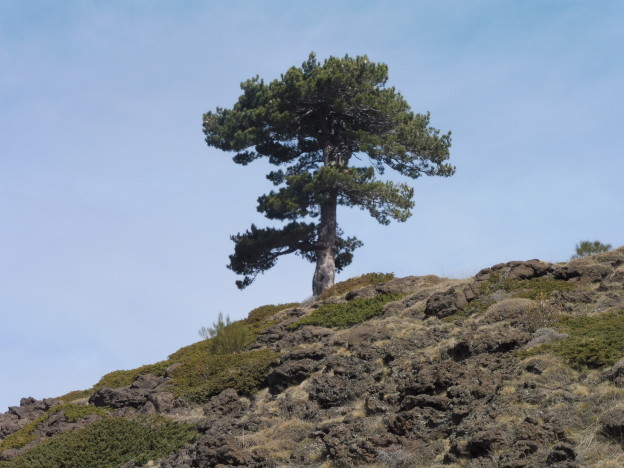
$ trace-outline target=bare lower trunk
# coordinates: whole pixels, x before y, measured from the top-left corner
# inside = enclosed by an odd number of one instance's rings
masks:
[[[335,247],[337,232],[337,223],[336,219],[337,203],[336,197],[332,197],[333,199],[321,205],[321,212],[318,236],[318,245],[316,267],[313,279],[313,295],[318,296],[334,284],[335,274]]]

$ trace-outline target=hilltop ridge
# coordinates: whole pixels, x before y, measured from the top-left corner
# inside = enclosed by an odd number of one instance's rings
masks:
[[[534,260],[501,263],[482,270],[473,277],[456,281],[431,275],[396,278],[389,274],[367,274],[338,284],[320,296],[299,304],[267,305],[250,311],[248,318],[233,325],[246,330],[240,352],[217,353],[214,338],[186,346],[159,363],[107,374],[91,388],[44,400],[26,398],[0,416],[0,467],[117,467],[158,466],[163,468],[224,466],[273,467],[303,466],[454,467],[617,467],[624,463],[624,246],[616,250],[558,264]]]

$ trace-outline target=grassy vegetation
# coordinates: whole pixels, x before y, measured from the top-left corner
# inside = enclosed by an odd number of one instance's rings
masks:
[[[113,388],[117,388],[129,386],[138,375],[150,373],[161,376],[164,375],[165,369],[172,363],[169,361],[161,361],[157,363],[141,366],[141,367],[129,370],[122,370],[114,371],[103,376],[98,383],[94,385],[93,390],[94,391],[104,387]]]
[[[256,308],[249,312],[247,319],[245,320],[248,325],[252,327],[263,324],[266,320],[268,318],[272,316],[276,313],[280,311],[285,309],[297,307],[300,303],[289,303],[285,304],[271,305],[266,305]]]
[[[106,418],[93,423],[82,429],[64,432],[41,443],[32,449],[12,460],[0,462],[0,468],[46,468],[53,467],[76,468],[92,467],[105,468],[116,468],[131,460],[142,466],[155,459],[165,456],[178,450],[186,444],[196,439],[197,433],[193,426],[167,420],[161,417],[151,417],[130,420],[121,418]]]
[[[180,349],[171,355],[168,360],[130,370],[115,371],[105,375],[91,390],[74,392],[61,397],[64,401],[69,402],[76,398],[88,397],[101,387],[117,388],[130,385],[136,376],[140,374],[151,373],[158,375],[164,375],[165,369],[172,364],[177,362],[182,364],[171,372],[171,385],[170,391],[176,396],[198,403],[204,402],[212,396],[229,387],[233,388],[244,394],[254,394],[264,382],[270,366],[279,354],[268,350],[214,355],[210,340],[203,340]]]
[[[86,405],[78,405],[69,403],[71,404],[63,404],[52,407],[49,411],[50,414],[55,414],[60,412],[64,412],[65,420],[72,423],[87,416],[93,415],[106,416],[109,414],[108,410],[104,407],[97,407]]]
[[[242,351],[256,338],[244,320],[231,322],[229,316],[224,319],[223,314],[219,313],[217,321],[213,323],[213,327],[202,327],[198,333],[210,342],[210,349],[213,354],[222,354],[237,353]]]
[[[570,291],[575,289],[574,285],[566,281],[547,278],[538,278],[529,280],[514,280],[506,279],[503,283],[503,289],[514,294],[515,297],[532,299],[536,300],[550,297],[556,292]]]
[[[463,307],[456,313],[446,318],[445,321],[451,321],[483,313],[492,305],[501,299],[494,296],[498,292],[509,293],[512,297],[538,300],[546,300],[552,297],[553,293],[574,290],[575,286],[567,281],[548,278],[538,278],[527,280],[505,279],[501,279],[500,272],[492,272],[489,280],[483,283],[475,292],[476,298],[468,304]]]
[[[132,369],[114,371],[105,375],[90,389],[71,392],[58,398],[68,403],[83,398],[88,398],[96,391],[104,387],[117,388],[129,386],[139,374],[151,373],[160,376],[164,375],[167,368],[174,363],[182,364],[171,373],[172,385],[171,391],[177,396],[197,402],[201,402],[229,386],[245,394],[253,394],[264,380],[270,365],[277,357],[276,353],[266,351],[248,352],[241,352],[255,337],[257,333],[273,322],[266,319],[279,311],[299,304],[268,305],[252,310],[247,319],[230,323],[224,323],[217,331],[215,336],[179,349],[166,360]]]
[[[538,346],[519,355],[523,357],[545,353],[551,353],[560,356],[568,362],[570,366],[578,370],[600,368],[612,365],[620,359],[624,358],[624,335],[622,331],[624,327],[624,310],[614,312],[610,312],[592,316],[576,317],[559,317],[557,327],[569,334],[568,338],[551,342]]]
[[[233,388],[243,394],[250,395],[255,393],[263,385],[271,365],[280,354],[268,350],[252,351],[235,354],[213,355],[200,343],[183,348],[172,356],[172,360],[182,362],[182,365],[174,370],[171,375],[174,385],[172,390],[175,395],[196,403],[203,403],[209,398],[227,388]]]
[[[97,408],[92,406],[69,404],[63,404],[54,407],[34,420],[27,424],[18,431],[8,436],[0,442],[0,453],[8,449],[25,447],[24,446],[35,440],[35,432],[38,426],[49,418],[51,414],[55,414],[60,412],[64,413],[66,421],[70,422],[74,422],[86,416],[95,414],[102,416],[108,415],[107,409],[102,407]]]
[[[180,349],[174,353],[166,360],[153,364],[145,365],[135,369],[114,371],[105,375],[90,389],[71,392],[59,398],[68,403],[75,400],[89,397],[96,391],[104,387],[117,388],[129,386],[138,375],[149,373],[162,376],[170,365],[178,362],[182,364],[171,373],[172,385],[171,391],[177,396],[197,402],[202,402],[229,386],[245,394],[253,394],[264,381],[271,364],[279,355],[269,351],[241,352],[255,337],[261,331],[275,322],[270,318],[279,311],[298,306],[298,302],[283,304],[261,306],[251,311],[246,319],[230,323],[223,323],[214,336]],[[327,326],[344,327],[361,322],[381,313],[382,307],[386,302],[398,299],[399,295],[385,295],[370,299],[357,299],[346,305],[324,306],[319,309],[309,318],[296,325],[301,326],[307,323]],[[338,283],[321,297],[329,297],[367,286],[386,282],[394,278],[393,274],[372,273]]]
[[[357,298],[347,302],[331,304],[326,304],[318,308],[311,314],[303,318],[289,327],[292,329],[296,329],[305,325],[313,325],[334,328],[346,328],[370,319],[381,314],[386,303],[400,299],[404,295],[397,293],[389,293],[387,294],[382,294],[369,298]]]
[[[36,419],[27,424],[18,431],[7,436],[4,440],[0,441],[0,453],[6,450],[16,448],[21,448],[35,440],[35,431],[38,425],[49,418],[49,414],[45,413]]]
[[[348,292],[368,286],[385,283],[395,278],[393,273],[382,274],[384,273],[368,273],[336,284],[319,296],[319,299],[324,300],[336,296],[340,296]]]
[[[69,403],[81,399],[90,397],[93,393],[93,389],[87,389],[85,390],[77,390],[69,392],[68,393],[58,397],[58,399]]]

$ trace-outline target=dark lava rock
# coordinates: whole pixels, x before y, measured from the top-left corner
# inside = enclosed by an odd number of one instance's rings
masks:
[[[613,440],[624,442],[624,408],[613,408],[602,414],[599,419],[601,434]]]
[[[322,361],[326,355],[326,351],[320,348],[314,348],[312,349],[302,349],[296,350],[279,358],[276,366],[268,376],[268,383],[270,392],[276,394],[281,392],[290,386],[298,384],[323,367]]]
[[[104,387],[96,391],[89,399],[89,404],[98,407],[104,406],[116,409],[135,410],[140,410],[141,413],[149,414],[159,412],[170,412],[176,406],[177,402],[172,393],[166,391],[168,380],[166,377],[162,377],[151,374],[141,374],[136,377],[129,387],[113,388]]]
[[[229,388],[224,390],[218,395],[212,397],[204,407],[204,414],[212,419],[226,417],[236,417],[240,416],[249,408],[249,404],[245,400],[241,400],[236,390]]]
[[[252,460],[249,455],[247,455],[234,437],[214,431],[210,431],[202,436],[196,444],[195,457],[192,462],[191,467],[197,467],[238,466],[251,466]]]
[[[434,316],[439,318],[443,318],[452,315],[475,298],[475,294],[470,288],[462,287],[454,287],[443,292],[432,294],[427,301],[424,312],[427,317]]]
[[[580,281],[592,283],[600,281],[607,276],[613,271],[613,268],[607,265],[598,263],[592,264],[588,264],[580,262],[571,262],[567,264],[555,267],[553,274],[556,279],[566,280],[577,279]]]
[[[387,447],[397,443],[397,438],[391,434],[377,432],[373,426],[362,420],[345,418],[342,423],[325,424],[315,434],[324,444],[328,457],[334,462],[334,466],[359,466],[372,463],[376,460],[379,447]]]
[[[559,462],[576,460],[576,456],[575,452],[572,447],[563,444],[559,444],[552,448],[547,457],[546,462],[549,464],[553,464]]]
[[[94,393],[89,399],[89,403],[97,407],[121,408],[126,407],[138,408],[147,403],[148,393],[139,389],[131,389],[127,387],[121,388],[114,388],[103,387]]]

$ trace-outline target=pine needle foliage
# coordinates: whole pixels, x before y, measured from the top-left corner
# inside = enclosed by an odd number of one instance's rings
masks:
[[[613,247],[609,244],[603,244],[597,240],[592,242],[590,241],[582,241],[577,244],[575,249],[576,253],[570,259],[576,259],[581,258],[587,256],[610,251]]]
[[[235,283],[242,289],[250,285],[258,275],[272,268],[282,255],[296,254],[317,265],[312,284],[315,297],[333,285],[335,275],[351,263],[354,250],[363,244],[357,238],[345,236],[337,220],[337,206],[356,207],[367,212],[383,226],[395,221],[404,222],[412,215],[414,189],[408,184],[379,179],[388,169],[415,180],[423,175],[449,177],[456,169],[448,162],[452,136],[431,126],[429,113],[415,114],[405,99],[394,87],[387,86],[388,68],[386,64],[372,62],[365,56],[330,57],[321,63],[312,52],[300,67],[292,67],[277,79],[267,83],[257,76],[241,83],[242,94],[230,109],[218,107],[204,114],[203,125],[207,145],[234,154],[233,161],[245,166],[262,157],[277,168],[265,175],[277,189],[258,197],[257,210],[269,219],[284,222],[280,227],[260,228],[252,224],[247,231],[230,236],[235,245],[228,267],[243,278]]]

